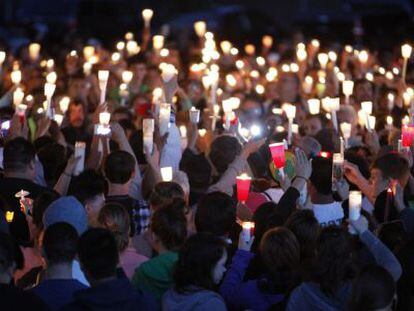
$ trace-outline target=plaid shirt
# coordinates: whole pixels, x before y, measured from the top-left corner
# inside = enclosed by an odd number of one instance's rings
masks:
[[[122,195],[120,196],[107,196],[105,203],[118,203],[124,206],[127,210],[131,218],[131,235],[138,235],[144,232],[149,227],[151,214],[149,205],[146,201],[142,200],[137,200],[127,195]]]

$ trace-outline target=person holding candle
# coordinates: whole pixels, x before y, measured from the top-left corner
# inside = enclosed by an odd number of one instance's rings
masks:
[[[163,297],[162,306],[163,310],[169,311],[188,310],[192,309],[201,310],[227,310],[225,303],[222,297],[215,292],[216,287],[220,282],[227,270],[225,266],[227,259],[226,243],[220,238],[208,233],[199,233],[192,236],[188,239],[179,253],[177,264],[173,274],[174,284],[173,288],[166,292]]]
[[[62,133],[64,136],[67,143],[74,146],[77,141],[86,142],[89,147],[92,138],[88,130],[88,121],[86,115],[86,110],[82,102],[78,101],[72,101],[69,105],[68,109],[66,114],[68,119],[68,124],[61,129]]]
[[[265,273],[259,279],[243,282],[243,278],[247,267],[254,254],[250,250],[253,240],[247,241],[240,234],[239,241],[239,248],[233,257],[231,266],[224,278],[223,282],[220,287],[220,292],[231,310],[251,309],[258,310],[268,310],[270,306],[281,303],[289,290],[297,285],[297,271],[300,260],[300,253],[299,244],[293,233],[288,229],[281,227],[277,227],[266,232],[261,241],[260,246],[260,251],[265,267]]]

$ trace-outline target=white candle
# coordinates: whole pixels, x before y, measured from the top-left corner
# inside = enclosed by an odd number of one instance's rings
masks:
[[[247,221],[242,223],[242,236],[245,241],[248,242],[251,240],[252,236],[252,231],[254,230],[255,226],[254,222],[249,222]]]
[[[144,153],[148,152],[147,151],[147,149],[150,153],[151,154],[153,150],[153,135],[152,133],[148,135],[144,135],[143,137]]]
[[[372,107],[373,105],[371,101],[365,101],[361,102],[361,108],[364,112],[364,113],[368,115],[372,114]]]
[[[320,113],[320,100],[316,98],[313,98],[308,100],[308,107],[310,114],[315,115]]]
[[[53,110],[51,102],[51,99],[55,91],[56,87],[56,85],[54,84],[46,83],[44,87],[44,94],[46,98],[47,105],[46,110],[46,115],[48,118],[53,119]]]
[[[194,29],[198,37],[201,38],[205,35],[206,31],[206,23],[203,21],[198,21],[194,23]]]
[[[349,219],[352,220],[358,220],[360,216],[362,200],[362,196],[360,191],[350,191],[349,194]]]
[[[190,117],[190,121],[195,124],[199,123],[200,115],[200,110],[195,108],[196,107],[191,107],[190,112],[189,110]]]
[[[2,51],[0,51],[0,65],[1,67],[4,62],[6,58],[6,52]]]
[[[78,161],[74,170],[74,174],[75,176],[80,174],[84,169],[85,155],[85,150],[86,146],[85,142],[76,142],[75,145],[75,150],[74,154],[75,158],[80,157],[80,160]]]
[[[83,49],[83,54],[86,61],[88,61],[94,56],[95,52],[95,48],[92,46],[85,46]]]
[[[13,83],[13,84],[17,85],[21,82],[22,78],[22,75],[20,70],[13,70],[11,73],[11,80]]]
[[[158,51],[162,49],[163,48],[165,39],[164,36],[160,35],[155,35],[153,38],[153,48]]]
[[[178,74],[178,72],[174,65],[170,64],[163,64],[165,65],[160,66],[161,71],[162,69],[162,73],[161,75],[164,82],[167,83],[177,74]]]
[[[111,115],[109,112],[103,112],[99,114],[99,122],[101,125],[108,126],[110,121]]]
[[[56,114],[53,116],[54,122],[55,120],[59,127],[60,127],[63,121],[64,116],[60,114]]]
[[[313,82],[313,78],[310,76],[306,76],[302,85],[303,89],[306,94],[310,94],[312,92]]]
[[[220,46],[224,54],[229,54],[232,47],[232,46],[231,42],[227,41],[222,41],[220,44]]]
[[[99,72],[98,70],[99,87],[101,92],[100,95],[100,104],[102,104],[105,102],[106,90],[108,80],[109,76],[109,71],[107,70],[100,70]]]
[[[13,93],[13,102],[16,107],[21,104],[24,98],[24,94],[23,90],[19,87],[17,87]]]
[[[59,106],[62,113],[65,114],[68,109],[68,107],[70,103],[70,98],[68,96],[64,96],[64,98],[63,96],[59,102]]]
[[[345,148],[348,148],[348,141],[351,136],[352,127],[351,123],[344,122],[340,124],[341,131],[343,135],[345,142]]]
[[[54,84],[55,84],[57,79],[57,75],[56,72],[53,71],[51,72],[48,74],[47,73],[46,79],[47,83]]]
[[[171,105],[167,103],[163,103],[160,105],[159,120],[160,135],[163,136],[169,131],[170,123],[171,109]]]
[[[407,66],[408,60],[410,57],[412,52],[412,48],[411,45],[407,44],[405,44],[401,46],[401,52],[404,60],[403,67],[402,77],[404,81],[405,81]]]
[[[376,118],[375,116],[367,115],[366,127],[369,132],[371,132],[375,130]]]
[[[133,72],[131,71],[124,71],[122,74],[122,79],[123,83],[128,84],[130,83],[133,77]]]
[[[391,130],[393,126],[393,118],[392,116],[388,116],[386,117],[387,129],[390,130]]]
[[[29,56],[32,61],[36,61],[39,57],[40,50],[41,48],[40,44],[36,43],[31,43],[29,46]]]
[[[345,104],[349,104],[349,99],[352,94],[353,94],[354,82],[351,80],[344,80],[342,83],[342,89],[344,94],[346,98]]]
[[[164,167],[160,169],[161,173],[162,179],[164,182],[168,182],[172,181],[173,175],[172,167]]]
[[[154,119],[143,119],[143,132],[144,136],[151,134],[151,137],[153,133],[155,128],[155,124]]]
[[[153,16],[153,10],[149,9],[144,9],[142,12],[142,16],[144,20],[144,24],[146,28],[149,28],[150,26],[150,22]]]
[[[328,54],[324,53],[319,53],[317,57],[322,69],[326,69],[326,66],[329,60],[329,58]]]

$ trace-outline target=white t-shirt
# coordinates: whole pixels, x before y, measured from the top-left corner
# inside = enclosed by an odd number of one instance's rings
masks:
[[[332,202],[334,203],[324,204],[313,204],[313,211],[315,216],[319,223],[322,227],[332,225],[341,225],[342,221],[343,221],[344,215],[343,209],[341,205],[341,202]]]

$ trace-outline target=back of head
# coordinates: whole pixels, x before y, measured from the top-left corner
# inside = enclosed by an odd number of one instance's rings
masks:
[[[119,252],[124,251],[128,246],[129,241],[130,223],[130,218],[128,213],[126,209],[122,205],[115,203],[108,203],[103,206],[99,213],[98,218],[98,222],[99,226],[108,230],[112,232],[115,237],[117,241]]]
[[[214,290],[216,284],[213,278],[213,270],[218,261],[220,260],[226,251],[226,242],[221,238],[208,233],[198,233],[191,236],[185,243],[179,253],[179,258],[177,262],[173,276],[176,290],[183,293],[185,290],[195,286],[203,289]]]
[[[226,194],[221,192],[213,192],[206,195],[199,201],[195,216],[195,225],[198,232],[209,232],[218,236],[225,236],[230,232],[236,220],[236,205],[232,198]]]
[[[403,156],[398,153],[394,152],[390,152],[376,159],[372,165],[372,168],[375,168],[381,171],[384,178],[395,179],[399,179],[409,174],[409,165],[407,160]]]
[[[101,228],[92,228],[87,231],[79,238],[78,249],[78,254],[83,271],[89,280],[99,280],[116,276],[116,269],[119,259],[117,243],[112,233],[108,230]]]
[[[39,229],[43,229],[43,217],[46,209],[47,209],[49,205],[59,198],[59,196],[56,192],[52,191],[44,191],[38,196],[36,198],[33,202],[32,211],[32,220],[35,226]]]
[[[239,141],[234,136],[223,135],[218,137],[212,142],[209,156],[211,161],[215,167],[218,173],[220,174],[224,173],[228,166],[228,165],[232,163],[236,157],[240,154],[241,150],[241,145]]]
[[[135,170],[135,160],[132,155],[125,151],[118,150],[110,153],[106,158],[104,167],[105,175],[109,182],[116,184],[124,184],[128,182],[131,178]]]
[[[66,196],[58,199],[48,206],[44,214],[43,219],[43,223],[46,228],[55,223],[60,222],[64,222],[68,223],[74,227],[80,236],[87,229],[88,223],[87,215],[85,209],[79,201],[75,197],[71,196]]]
[[[335,226],[329,226],[322,229],[318,240],[315,279],[320,285],[322,291],[329,296],[334,296],[339,287],[346,281],[352,278],[354,273],[351,256],[352,252],[350,240],[348,232],[343,228]]]
[[[312,161],[312,173],[310,177],[310,182],[311,180],[312,185],[318,193],[325,195],[332,194],[332,160],[327,158],[321,157],[315,157]]]
[[[161,242],[165,248],[171,251],[176,251],[182,246],[186,239],[187,235],[187,225],[185,216],[182,208],[180,208],[173,203],[158,209],[155,211],[151,219],[151,230]]]
[[[315,256],[316,250],[316,244],[320,231],[320,226],[312,211],[310,210],[297,210],[289,216],[285,224],[285,227],[292,231],[296,237],[300,245],[301,249],[301,261],[307,259],[311,259]]]
[[[277,227],[267,231],[262,238],[260,245],[260,253],[267,268],[267,269],[272,275],[280,271],[290,271],[294,270],[298,267],[300,260],[300,246],[295,236],[289,229],[282,227]]]
[[[50,226],[45,230],[42,244],[44,255],[47,261],[48,266],[52,265],[61,264],[71,264],[75,257],[77,250],[78,235],[74,227],[67,223],[63,222],[59,222]]]
[[[332,152],[334,152],[335,148],[334,135],[335,135],[333,129],[323,128],[315,135],[315,139],[319,142],[323,151]]]
[[[353,285],[352,293],[349,305],[349,309],[355,311],[391,310],[391,306],[396,294],[396,285],[392,277],[388,271],[382,267],[378,266],[370,266],[361,272],[354,282]]]
[[[28,167],[35,159],[35,150],[32,144],[28,141],[22,137],[18,137],[11,140],[6,143],[4,147],[3,156],[3,160],[4,170],[9,171],[24,172]]]
[[[156,209],[172,203],[174,199],[178,198],[184,200],[185,198],[184,191],[178,183],[174,182],[158,182],[155,186],[150,196],[149,201],[151,208]]]
[[[104,194],[105,190],[105,181],[104,177],[100,174],[93,170],[85,170],[80,174],[73,179],[71,186],[70,193],[80,201],[84,205],[88,203],[88,201],[96,197],[97,195]]]
[[[187,174],[190,186],[193,191],[193,189],[200,190],[205,190],[209,186],[211,177],[211,166],[204,154],[195,154],[186,150],[185,150],[182,157],[180,164],[180,169]]]
[[[173,182],[177,183],[182,189],[185,196],[188,197],[188,196],[190,192],[190,186],[187,174],[185,172],[181,171],[174,171],[173,176]]]

